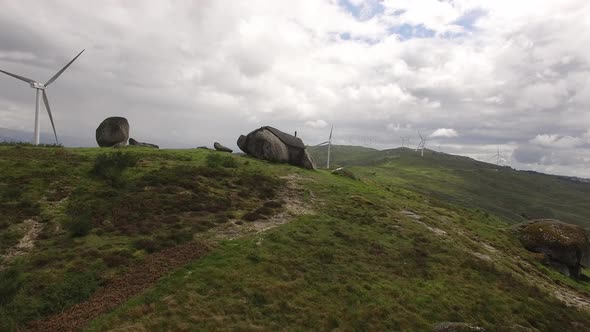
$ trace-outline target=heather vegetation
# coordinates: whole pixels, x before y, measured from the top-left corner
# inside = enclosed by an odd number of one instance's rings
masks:
[[[503,214],[512,208],[501,200],[511,198],[515,207],[539,205],[544,199],[543,193],[524,194],[534,188],[529,174],[459,158],[429,155],[429,164],[411,155],[362,156],[366,164],[346,168],[355,178],[333,174],[325,170],[312,171],[208,150],[150,150],[126,147],[117,150],[46,148],[8,145],[0,147],[0,256],[0,330],[16,330],[41,319],[95,331],[119,328],[150,330],[284,329],[307,330],[427,330],[440,321],[463,321],[497,331],[518,325],[548,331],[590,328],[590,309],[583,300],[590,298],[590,282],[568,278],[543,265],[538,255],[526,251],[512,233],[511,224],[522,218],[519,207],[514,214]],[[89,311],[92,321],[69,321],[68,310],[120,291],[124,301],[111,312]],[[536,184],[572,197],[588,190],[585,186],[538,175]],[[584,206],[573,204],[568,215],[558,199],[545,205],[554,215],[587,221]],[[14,250],[35,225],[41,225],[31,247],[16,254]],[[489,188],[493,178],[502,171],[511,179]],[[485,188],[498,193],[511,193],[488,203]],[[195,256],[192,244],[206,243],[202,250]],[[469,169],[487,180],[466,176]],[[128,290],[140,280],[145,289]],[[335,164],[346,164],[335,156]]]

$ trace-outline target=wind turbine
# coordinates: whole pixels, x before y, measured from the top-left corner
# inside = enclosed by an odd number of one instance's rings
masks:
[[[502,160],[506,160],[506,158],[502,155],[501,155],[499,150],[499,146],[497,146],[497,154],[490,158],[491,159],[496,159],[496,164],[499,165]]]
[[[420,132],[418,132],[419,138],[420,136],[420,141],[416,149],[416,153],[419,150],[421,150],[421,157],[423,157],[425,145],[426,145],[427,139],[426,139],[422,136]]]
[[[39,130],[40,124],[39,110],[40,106],[40,99],[41,95],[51,123],[56,141],[57,144],[58,142],[56,131],[47,95],[46,88],[52,83],[75,61],[85,50],[83,50],[60,70],[50,79],[44,84],[38,82],[28,78],[1,70],[0,71],[5,74],[30,84],[30,87],[36,89],[36,101],[35,116],[34,137],[34,141],[35,145],[39,145],[40,134]]]
[[[321,143],[315,146],[323,146],[327,145],[328,146],[327,163],[326,168],[329,169],[330,167],[330,162],[331,148],[331,144],[333,129],[333,124],[331,127],[329,138],[329,140]]]

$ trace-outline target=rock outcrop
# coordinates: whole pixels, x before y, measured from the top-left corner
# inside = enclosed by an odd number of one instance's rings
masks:
[[[466,323],[458,322],[444,322],[438,324],[433,328],[432,332],[483,332],[487,331],[484,328],[471,325]]]
[[[562,273],[569,276],[580,277],[581,267],[590,267],[590,243],[587,232],[580,226],[564,223],[557,220],[549,219],[538,219],[514,226],[521,242],[526,249],[533,252],[544,254],[544,262],[549,265],[554,267]]]
[[[233,151],[233,150],[226,147],[217,142],[214,142],[214,149],[218,151],[227,152],[232,153]]]
[[[100,147],[115,147],[122,146],[126,145],[129,138],[129,124],[126,118],[120,117],[110,117],[101,122],[101,123],[96,130],[96,141]]]
[[[265,126],[250,132],[247,136],[241,135],[237,142],[238,147],[245,153],[260,159],[276,162],[285,162],[295,166],[311,169],[316,168],[301,139],[269,126]]]
[[[132,138],[129,138],[129,145],[135,146],[152,148],[159,149],[159,146],[154,144],[142,142],[140,142]]]

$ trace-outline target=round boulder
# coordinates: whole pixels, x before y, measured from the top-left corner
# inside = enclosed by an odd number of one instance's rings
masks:
[[[101,123],[96,130],[96,141],[100,147],[115,147],[122,146],[126,145],[129,137],[129,124],[127,119],[122,117],[110,117],[101,122]]]
[[[564,223],[560,221],[552,219],[539,219],[520,224],[515,227],[519,235],[519,239],[525,248],[530,251],[544,254],[544,261],[566,275],[577,277],[580,275],[581,268],[590,266],[590,242],[586,231],[580,226]]]

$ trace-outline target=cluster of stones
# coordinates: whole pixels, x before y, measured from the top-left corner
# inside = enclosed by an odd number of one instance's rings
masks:
[[[269,126],[265,126],[255,130],[246,135],[241,135],[236,143],[243,152],[256,158],[273,162],[282,162],[308,169],[315,169],[313,161],[301,139]],[[96,130],[96,141],[100,147],[120,147],[128,144],[134,146],[154,148],[159,148],[156,144],[141,142],[129,137],[130,126],[128,120],[122,117],[109,117],[103,121]],[[218,142],[214,142],[214,149],[218,151],[232,153],[233,150],[226,147]]]

